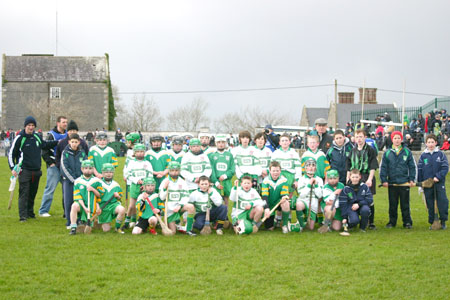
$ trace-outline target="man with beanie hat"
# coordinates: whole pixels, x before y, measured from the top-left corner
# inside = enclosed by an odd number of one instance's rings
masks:
[[[416,165],[411,151],[406,146],[402,146],[403,136],[400,131],[392,131],[391,138],[393,144],[391,149],[387,149],[382,158],[382,162],[380,168],[380,177],[382,185],[388,188],[389,206],[389,221],[385,228],[392,228],[396,226],[398,212],[398,205],[399,199],[401,209],[404,229],[412,229],[412,222],[409,203],[410,201],[410,186],[414,185],[416,174]],[[397,186],[399,184],[407,184],[409,185]]]
[[[37,192],[39,184],[39,180],[42,174],[41,169],[41,149],[50,149],[56,146],[59,141],[49,141],[41,140],[35,132],[36,125],[36,121],[33,116],[29,116],[25,119],[24,128],[15,138],[11,145],[11,149],[8,156],[9,167],[10,167],[13,176],[18,177],[19,185],[19,213],[20,221],[23,222],[30,218],[35,218],[34,209],[34,202]]]
[[[54,192],[58,184],[61,180],[60,168],[56,164],[55,159],[56,145],[54,148],[47,150],[42,150],[42,157],[46,163],[47,167],[47,180],[39,212],[39,217],[50,217],[49,211],[52,203],[53,199]],[[58,141],[65,138],[67,135],[66,131],[67,125],[67,118],[63,116],[59,116],[57,119],[56,125],[53,129],[48,132],[47,139],[49,141]]]

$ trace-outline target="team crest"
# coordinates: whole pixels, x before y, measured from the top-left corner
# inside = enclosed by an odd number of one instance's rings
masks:
[[[405,154],[403,157],[404,162],[405,161],[407,160],[407,156]]]

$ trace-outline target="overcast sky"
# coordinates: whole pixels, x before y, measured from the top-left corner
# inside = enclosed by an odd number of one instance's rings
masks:
[[[339,84],[362,86],[364,79],[367,87],[401,90],[405,79],[407,91],[446,95],[450,95],[450,1],[385,0],[369,1],[356,0],[350,1],[326,0],[296,1],[211,1],[84,1],[27,1],[0,1],[0,54],[19,55],[26,53],[55,53],[55,15],[58,10],[58,56],[101,56],[109,52],[112,83],[122,92],[183,91],[199,91],[262,88],[332,84],[336,78]],[[265,110],[276,110],[280,113],[286,113],[298,123],[303,105],[314,107],[325,107],[334,97],[334,86],[311,88],[244,92],[147,95],[156,101],[164,114],[176,105],[185,104],[200,96],[209,102],[209,114],[214,118],[225,112],[237,111],[246,105],[260,106]],[[380,92],[377,94],[379,103],[401,103],[402,93]],[[407,106],[421,105],[434,97],[406,94]],[[338,91],[357,91],[353,88],[339,86]],[[133,94],[121,94],[122,98],[129,102]]]

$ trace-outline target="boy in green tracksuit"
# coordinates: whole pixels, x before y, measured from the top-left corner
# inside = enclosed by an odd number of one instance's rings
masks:
[[[332,220],[331,227],[333,230],[338,231],[341,229],[342,224],[342,220],[341,211],[339,206],[339,202],[338,198],[345,185],[339,181],[339,171],[332,169],[327,172],[327,184],[324,185],[323,190],[323,201],[320,202],[321,207],[326,216],[330,210]],[[334,201],[336,207],[331,211],[331,209]]]
[[[156,185],[156,181],[150,177],[143,180],[144,192],[140,194],[137,200],[136,207],[138,214],[139,218],[137,224],[133,229],[132,234],[136,235],[145,232],[149,227],[149,232],[153,235],[157,235],[155,228],[157,223],[157,219],[154,214],[159,214],[164,207],[160,203],[159,195],[155,191]]]
[[[123,195],[122,190],[120,186],[117,182],[113,180],[115,168],[111,163],[105,163],[102,168],[102,172],[103,178],[102,185],[105,191],[104,195],[103,195],[99,204],[100,207],[106,206],[102,209],[98,218],[98,223],[102,225],[103,232],[108,232],[111,228],[110,224],[114,218],[116,219],[115,226],[115,230],[120,233],[124,233],[120,228],[125,215],[125,208],[121,205],[120,200]]]
[[[289,183],[287,179],[281,174],[281,168],[280,163],[276,161],[272,161],[269,166],[269,175],[264,179],[261,187],[262,189],[262,199],[266,201],[270,209],[274,208],[280,201],[282,202],[277,210],[282,212],[282,233],[288,233],[288,225],[290,209],[289,198]],[[269,230],[274,230],[274,225],[275,211],[265,222],[265,228]]]
[[[88,155],[88,159],[93,161],[95,167],[94,171],[94,175],[98,178],[102,179],[102,168],[103,164],[107,163],[111,163],[114,167],[118,167],[118,160],[114,150],[111,147],[107,146],[108,140],[106,132],[99,132],[95,139],[96,145],[92,146],[89,151]]]
[[[163,141],[165,145],[164,138],[160,135],[152,135],[150,138],[150,148],[145,154],[145,159],[151,163],[153,170],[153,175],[155,179],[156,183],[156,191],[159,191],[159,187],[163,179],[167,176],[168,172],[167,168],[169,161],[170,163],[170,158],[165,149],[162,149]]]
[[[228,202],[232,186],[231,180],[234,175],[235,171],[235,167],[233,155],[228,151],[226,151],[227,140],[225,135],[217,135],[215,139],[216,146],[217,150],[214,152],[208,155],[211,164],[212,172],[211,177],[211,181],[214,185],[223,198],[226,206],[228,207]]]
[[[76,179],[74,183],[74,193],[72,206],[70,214],[71,224],[71,229],[70,234],[75,236],[77,228],[77,220],[79,217],[81,221],[84,222],[91,218],[91,214],[96,212],[99,208],[98,203],[104,193],[104,189],[102,185],[101,180],[94,176],[94,163],[89,160],[83,160],[81,166],[81,170],[83,175]]]

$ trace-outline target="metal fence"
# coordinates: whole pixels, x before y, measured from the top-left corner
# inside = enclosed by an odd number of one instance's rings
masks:
[[[412,118],[416,118],[419,113],[424,114],[434,110],[435,109],[439,110],[444,109],[448,112],[450,112],[450,96],[445,98],[436,98],[430,101],[422,106],[416,107],[405,107],[405,113],[408,117],[410,122]],[[375,120],[379,116],[383,116],[386,111],[389,114],[393,122],[401,123],[402,109],[400,108],[383,108],[381,109],[365,110],[363,117],[366,120]],[[351,113],[351,121],[356,124],[358,122],[362,119],[362,111],[355,111]]]

